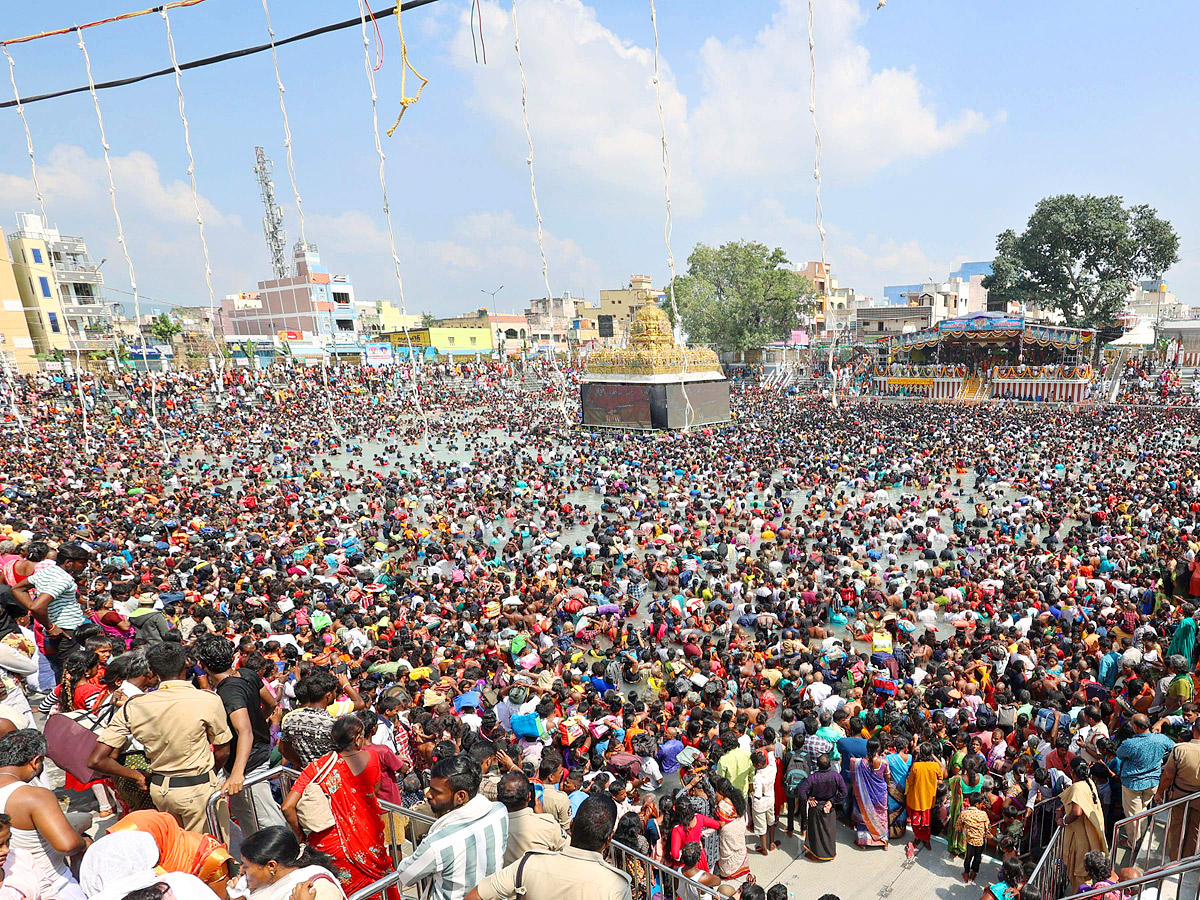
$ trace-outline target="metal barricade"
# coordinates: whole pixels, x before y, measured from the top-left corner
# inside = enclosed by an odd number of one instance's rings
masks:
[[[1069,893],[1069,884],[1063,856],[1063,845],[1064,835],[1063,830],[1060,825],[1055,830],[1047,847],[1027,881],[1027,886],[1031,886],[1035,889],[1040,900],[1057,900]]]
[[[1121,881],[1114,886],[1100,887],[1074,895],[1070,900],[1099,900],[1113,898],[1124,900],[1200,900],[1200,859],[1192,859],[1139,877]]]
[[[432,815],[386,801],[379,800],[384,820],[384,841],[389,853],[393,870],[374,882],[349,896],[346,900],[367,900],[399,886],[399,877],[396,870],[419,844],[436,820]],[[688,893],[703,900],[724,900],[717,889],[683,876],[680,872],[614,840],[609,846],[609,860],[613,866],[631,874],[639,873],[649,897],[658,889],[664,897],[680,897],[685,887],[691,889]],[[264,781],[278,779],[284,795],[300,773],[287,766],[277,766],[244,780],[244,790]],[[225,794],[217,790],[209,797],[206,813],[210,833],[218,834],[220,826],[218,807]],[[404,891],[404,897],[426,900],[430,895],[431,883],[426,879]],[[249,835],[258,830],[258,818],[251,801],[250,808],[252,819],[248,826],[240,822],[244,834]]]
[[[710,887],[683,875],[677,870],[658,862],[635,850],[614,841],[609,844],[609,861],[616,868],[626,872],[632,879],[640,878],[645,889],[644,896],[652,897],[658,889],[663,897],[675,898],[689,895],[706,900],[724,900],[724,896],[715,887]]]
[[[1018,855],[1023,859],[1039,859],[1050,841],[1057,826],[1056,817],[1061,805],[1058,797],[1050,797],[1039,802],[1026,810],[1022,831],[1018,844]]]
[[[395,870],[420,842],[436,819],[430,815],[386,801],[379,800],[379,804],[383,812],[385,829],[384,838],[392,861],[393,871],[349,896],[346,900],[367,900],[399,885],[399,876]],[[413,886],[405,895],[422,900],[429,897],[432,885],[428,878]]]
[[[243,791],[264,781],[279,780],[281,792],[285,796],[299,773],[284,764],[246,778],[243,787]],[[216,790],[208,799],[206,807],[206,817],[209,834],[221,835],[221,828],[218,807],[221,800],[226,796],[223,790]],[[243,823],[238,823],[246,836],[259,830],[257,810],[252,798],[248,806],[251,816],[250,829]]]
[[[1133,867],[1149,872],[1191,859],[1200,855],[1200,793],[1195,793],[1148,809],[1139,814],[1119,820],[1114,828],[1111,855],[1114,866]]]

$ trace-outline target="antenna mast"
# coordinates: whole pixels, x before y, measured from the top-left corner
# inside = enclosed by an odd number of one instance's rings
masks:
[[[255,147],[256,163],[254,170],[260,191],[260,196],[266,213],[263,219],[263,230],[271,257],[272,268],[277,279],[289,278],[292,274],[292,267],[286,253],[286,237],[283,226],[283,216],[281,207],[276,203],[271,172],[273,165],[272,161],[266,157],[263,147]]]

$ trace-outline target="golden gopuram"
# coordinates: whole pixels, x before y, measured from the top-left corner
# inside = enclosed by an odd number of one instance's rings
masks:
[[[670,320],[658,306],[648,305],[637,311],[631,324],[629,347],[599,349],[588,355],[581,393],[584,426],[650,430],[679,429],[728,421],[730,417],[728,384],[715,352],[707,348],[687,348],[676,345]]]

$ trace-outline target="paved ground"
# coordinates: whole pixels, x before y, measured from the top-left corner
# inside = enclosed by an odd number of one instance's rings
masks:
[[[962,862],[947,855],[945,842],[934,837],[932,852],[923,849],[912,862],[906,860],[903,841],[893,842],[888,849],[861,850],[854,846],[854,830],[839,824],[837,858],[827,863],[804,859],[799,839],[779,838],[780,849],[765,857],[752,852],[750,866],[758,883],[765,887],[779,883],[787,884],[792,900],[815,900],[830,892],[845,900],[870,900],[875,897],[896,900],[978,900],[997,874],[998,864],[985,856],[978,882],[969,886],[961,880]]]

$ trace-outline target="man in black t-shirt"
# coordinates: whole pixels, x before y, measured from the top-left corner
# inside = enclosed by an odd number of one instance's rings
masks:
[[[258,675],[247,669],[233,670],[234,647],[230,641],[218,635],[204,635],[197,643],[196,649],[199,661],[207,673],[210,684],[222,701],[234,736],[227,763],[227,776],[224,789],[229,798],[231,814],[246,835],[268,826],[287,824],[271,793],[269,782],[262,781],[244,788],[245,781],[269,769],[270,745],[270,731],[260,695],[262,682]]]

